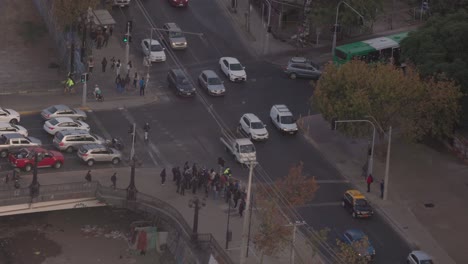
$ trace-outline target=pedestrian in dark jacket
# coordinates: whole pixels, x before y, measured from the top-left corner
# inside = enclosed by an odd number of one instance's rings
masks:
[[[88,170],[87,174],[86,174],[85,178],[87,182],[91,182],[92,181],[91,170]]]
[[[111,63],[111,68],[109,69],[114,70],[115,70],[116,62],[115,57],[112,57],[110,61]]]
[[[181,177],[180,186],[179,194],[180,192],[180,194],[185,196],[186,182],[186,181],[185,177]]]
[[[145,91],[146,85],[144,78],[142,77],[139,82],[140,88],[140,96],[144,96],[145,95]]]
[[[181,188],[181,182],[182,182],[180,177],[176,175],[176,184],[177,188],[176,192],[179,193]]]
[[[245,206],[246,208],[246,203],[244,199],[242,199],[239,206],[239,214],[242,218],[244,210],[246,209]]]
[[[138,73],[135,71],[133,79],[133,85],[136,90],[136,88],[138,80]]]
[[[173,178],[172,179],[174,183],[176,180],[176,172],[177,174],[176,169],[177,171],[176,167],[173,167],[171,171],[172,171]]]
[[[122,82],[123,82],[120,76],[120,74],[118,74],[115,80],[116,88],[116,89],[119,93],[122,89]]]
[[[112,186],[115,190],[116,188],[116,183],[117,179],[116,174],[115,172],[111,177]]]
[[[236,190],[234,193],[233,197],[234,203],[234,208],[236,208],[239,200],[240,198],[240,190]]]
[[[161,185],[164,185],[166,180],[166,170],[165,168],[161,171],[160,175],[161,179]]]
[[[192,177],[192,194],[196,194],[196,192],[198,185],[198,180],[196,176],[194,174]]]
[[[380,183],[380,185],[381,199],[385,198],[384,197],[384,180],[382,179]]]
[[[373,182],[373,178],[372,174],[368,174],[370,175],[368,176],[366,181],[367,183],[367,192],[370,192],[370,187]]]
[[[106,57],[104,57],[101,63],[102,67],[102,72],[105,73],[107,64],[107,60]]]

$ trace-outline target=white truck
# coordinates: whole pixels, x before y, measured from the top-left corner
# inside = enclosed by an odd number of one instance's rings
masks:
[[[238,139],[227,137],[221,137],[220,140],[225,146],[226,151],[231,153],[236,161],[243,164],[247,164],[251,161],[256,161],[256,152],[254,144],[247,138],[242,138]]]

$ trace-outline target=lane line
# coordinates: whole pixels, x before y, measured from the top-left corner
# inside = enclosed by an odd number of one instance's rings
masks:
[[[316,207],[320,207],[337,206],[341,206],[341,202],[324,202],[320,203],[313,203],[307,204],[296,206],[295,207],[295,208],[299,208]]]

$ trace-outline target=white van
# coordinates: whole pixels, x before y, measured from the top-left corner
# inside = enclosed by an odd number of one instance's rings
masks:
[[[298,131],[298,127],[296,123],[296,120],[291,112],[286,105],[273,105],[270,111],[270,118],[272,122],[280,131],[291,134],[296,134]]]

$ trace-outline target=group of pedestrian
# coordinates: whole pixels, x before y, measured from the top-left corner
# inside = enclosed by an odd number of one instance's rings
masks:
[[[372,174],[369,174],[366,179],[367,188],[367,192],[370,192],[371,190],[371,185],[374,181]],[[384,190],[385,184],[383,178],[380,182],[380,196],[382,200],[384,197]]]
[[[115,171],[114,173],[111,177],[110,179],[112,184],[111,185],[111,186],[115,191],[116,187],[117,178],[117,174]],[[86,173],[85,179],[88,183],[92,182],[92,179],[91,170],[88,170],[87,175]]]
[[[242,216],[246,206],[246,193],[241,189],[239,181],[232,178],[232,174],[230,168],[223,170],[221,174],[211,169],[209,171],[203,167],[199,168],[195,162],[191,167],[186,161],[182,169],[178,166],[172,167],[172,180],[176,186],[176,192],[184,196],[186,191],[196,194],[198,192],[203,192],[206,197],[212,196],[213,200],[217,200],[221,197],[227,203],[233,204],[233,208],[238,208],[240,217]],[[166,178],[166,170],[165,168],[160,172],[161,184],[165,186]]]
[[[109,26],[106,26],[102,27],[93,27],[91,28],[90,37],[97,49],[101,49],[103,47],[107,47],[110,36],[112,36],[113,32],[113,26],[107,27]]]

